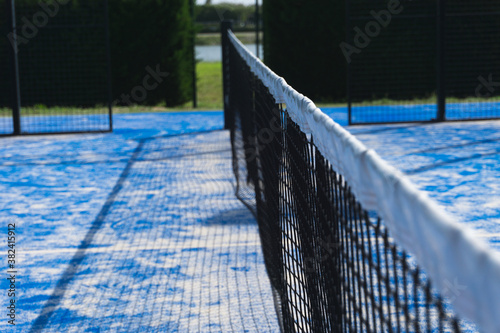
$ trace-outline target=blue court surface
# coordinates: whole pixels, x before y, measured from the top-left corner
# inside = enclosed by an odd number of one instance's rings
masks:
[[[0,331],[33,332],[106,332],[110,331],[139,332],[246,332],[275,332],[279,330],[271,290],[265,269],[255,219],[234,194],[229,133],[223,129],[223,112],[167,113],[119,114],[114,116],[114,133],[1,138],[0,145],[0,219],[3,224],[3,244],[7,243],[7,224],[16,224],[16,329],[11,328],[4,313],[0,322]],[[347,128],[370,148],[374,149],[385,159],[408,175],[412,181],[461,222],[469,226],[497,251],[500,247],[500,121],[356,126]],[[345,125],[347,119],[345,109],[324,109],[336,120]],[[1,304],[8,304],[7,292],[2,292],[0,298]],[[2,279],[2,290],[9,288],[7,279]]]
[[[417,122],[432,121],[437,118],[437,105],[435,104],[413,104],[391,105],[357,106],[352,106],[352,123],[356,124],[400,122]],[[500,102],[466,102],[462,103],[446,103],[446,120],[452,120],[489,119],[500,118]],[[324,112],[328,114],[341,125],[348,125],[348,119],[346,107],[337,107],[335,108],[325,108]]]
[[[110,331],[143,332],[231,331],[270,332],[279,330],[273,300],[263,261],[256,223],[250,212],[234,195],[229,133],[222,130],[223,116],[221,112],[117,115],[115,133],[4,138],[1,142],[0,183],[1,220],[6,231],[8,223],[16,223],[17,311],[15,332],[106,332]],[[11,331],[4,314],[0,323],[0,331]],[[8,303],[7,293],[1,292],[2,305]],[[2,290],[8,290],[8,280],[2,279]]]

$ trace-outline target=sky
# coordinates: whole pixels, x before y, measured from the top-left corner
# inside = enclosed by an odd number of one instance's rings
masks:
[[[229,3],[235,3],[240,4],[251,5],[255,4],[255,0],[212,0],[212,4],[216,4],[224,2]],[[201,5],[205,4],[206,0],[196,0],[196,4]],[[259,0],[260,5],[261,4],[263,0]]]

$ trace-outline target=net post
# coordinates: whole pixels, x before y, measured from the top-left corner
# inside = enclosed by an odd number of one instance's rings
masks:
[[[445,75],[445,24],[446,0],[438,0],[437,3],[437,72],[437,121],[445,121],[446,109]]]
[[[228,30],[232,30],[232,20],[225,20],[221,22],[221,38],[222,54],[223,88],[224,117],[225,124],[223,129],[231,129],[231,118],[229,104],[229,83],[229,74],[230,42],[228,36]]]
[[[8,11],[8,15],[10,19],[9,25],[11,29],[12,35],[12,43],[11,54],[12,64],[13,62],[12,71],[12,81],[13,99],[12,104],[13,126],[13,135],[21,135],[20,109],[21,105],[20,86],[19,70],[18,53],[18,47],[17,30],[15,8],[15,0],[6,0],[6,6]]]

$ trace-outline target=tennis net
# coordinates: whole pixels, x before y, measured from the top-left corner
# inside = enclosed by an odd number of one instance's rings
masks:
[[[267,271],[274,291],[277,311],[283,332],[421,332],[477,331],[494,332],[500,324],[498,313],[500,306],[500,261],[489,249],[469,235],[468,231],[445,214],[398,171],[388,165],[322,112],[306,97],[297,92],[246,49],[231,31],[223,29],[224,92],[226,127],[230,129],[237,196],[252,210],[258,222]]]

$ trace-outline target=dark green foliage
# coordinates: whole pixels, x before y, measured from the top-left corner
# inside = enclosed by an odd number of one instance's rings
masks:
[[[345,39],[345,10],[343,1],[319,0],[266,0],[263,7],[264,23],[264,54],[266,64],[300,92],[318,101],[328,101],[345,99],[346,86],[345,82],[346,72],[346,63],[338,44]]]
[[[114,98],[120,98],[120,94],[129,94],[135,86],[142,86],[144,77],[148,75],[147,66],[155,70],[159,64],[160,71],[170,73],[158,88],[148,92],[146,104],[154,104],[166,101],[168,106],[178,105],[189,101],[192,95],[192,38],[191,19],[188,0],[110,0],[111,50],[113,74],[113,84]]]
[[[0,74],[0,97],[0,107],[11,106],[11,98],[14,93],[13,86],[11,80],[11,74],[13,66],[9,52],[10,50],[10,46],[7,38],[3,37],[8,35],[9,29],[8,18],[6,10],[6,5],[5,1],[0,1],[0,35],[3,38],[0,38]]]
[[[246,6],[241,4],[221,3],[214,5],[199,5],[195,7],[195,20],[200,28],[200,32],[218,32],[220,29],[220,22],[223,20],[234,20],[233,29],[235,31],[251,31],[255,26],[255,6]]]
[[[109,0],[110,45],[111,53],[113,97],[120,105],[131,103],[152,105],[165,102],[170,106],[178,105],[190,101],[192,93],[192,25],[188,0]],[[49,18],[46,25],[39,28],[37,34],[19,47],[22,105],[28,106],[38,104],[50,105],[83,106],[107,103],[107,71],[105,15],[104,0],[69,0],[67,4],[60,4],[57,14]],[[147,68],[170,73],[167,77],[161,78],[161,83],[153,89],[147,89],[147,95],[138,99],[121,97],[129,95],[138,87],[144,87],[144,78],[149,74]],[[42,11],[38,0],[16,0],[18,26],[20,30],[25,24],[26,20],[32,22],[34,14]],[[10,64],[5,53],[8,40],[2,39],[0,52],[1,64]],[[3,75],[0,79],[0,87],[11,84],[11,76]],[[4,18],[8,16],[2,5],[0,14],[2,29],[5,30]],[[0,92],[0,102],[2,106],[8,104],[5,94],[6,90]],[[51,0],[46,0],[42,3],[55,3]],[[155,81],[149,80],[149,88]]]
[[[252,15],[254,8],[252,7],[239,4],[218,4],[216,5],[210,5],[196,6],[195,13],[196,22],[208,22],[221,21],[221,19],[234,20],[246,21],[250,15]]]

